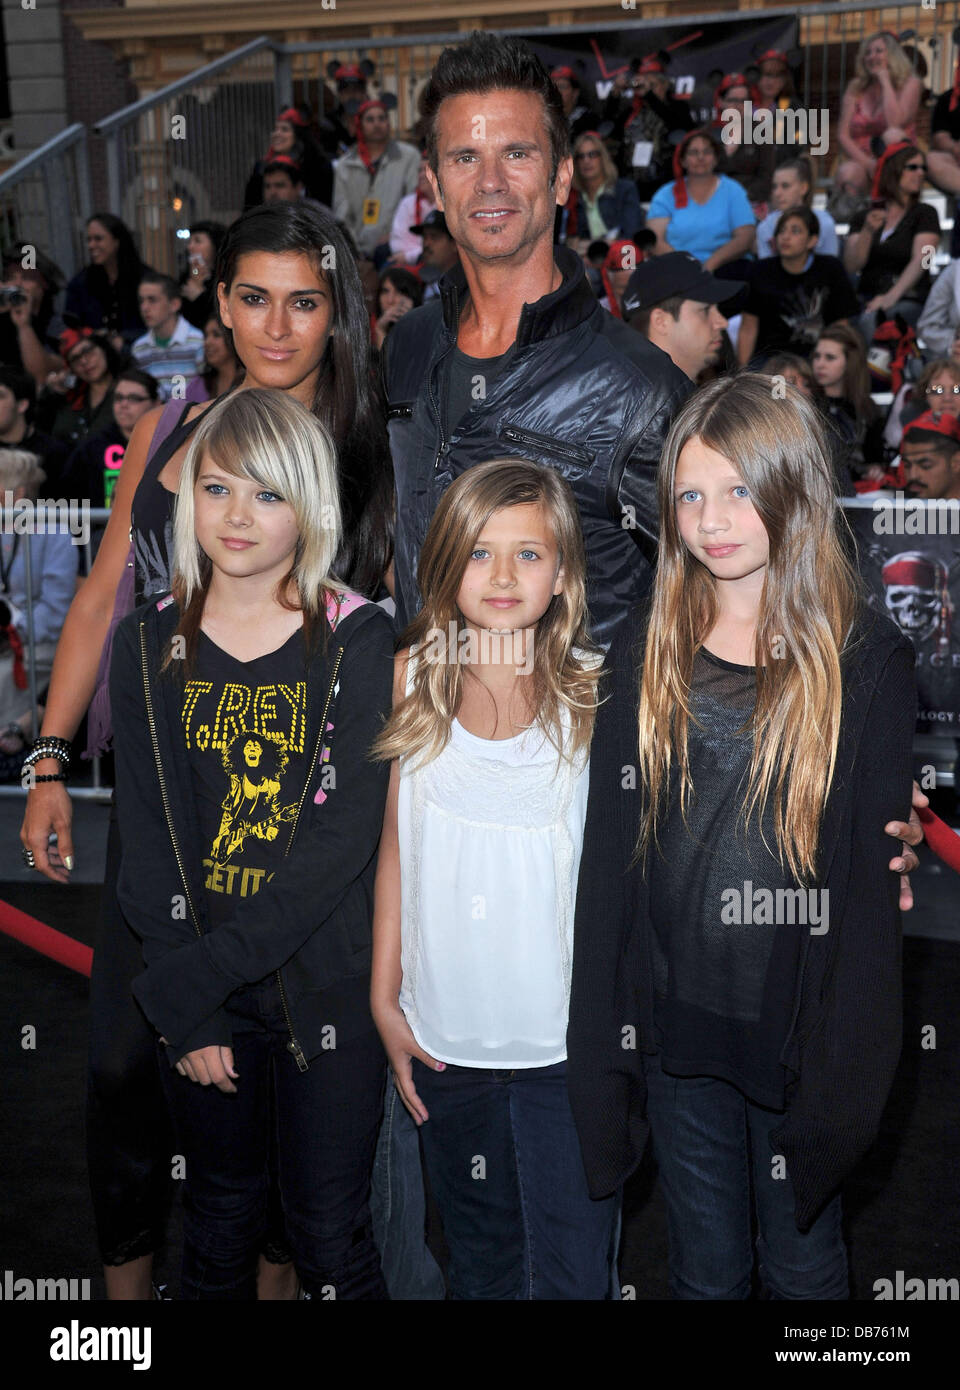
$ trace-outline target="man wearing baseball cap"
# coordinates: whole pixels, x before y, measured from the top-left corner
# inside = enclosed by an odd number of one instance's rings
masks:
[[[437,283],[442,276],[459,264],[459,254],[457,246],[448,229],[443,212],[435,208],[425,216],[422,222],[409,229],[423,240],[423,252],[416,269],[428,287],[424,297],[429,298],[437,293]]]
[[[939,412],[928,411],[907,425],[903,433],[900,453],[904,476],[904,492],[912,498],[929,499],[960,499],[960,420],[948,411]]]
[[[728,323],[718,306],[734,298],[745,286],[745,282],[719,279],[703,269],[701,262],[689,252],[674,252],[643,263],[632,274],[623,297],[623,313],[630,326],[667,354],[678,368],[694,382],[705,367],[718,362],[722,347],[722,335]]]

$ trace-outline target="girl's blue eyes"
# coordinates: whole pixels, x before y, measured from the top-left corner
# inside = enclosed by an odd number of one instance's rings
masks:
[[[536,551],[526,549],[518,553],[521,558],[535,561],[541,558]],[[478,549],[472,552],[471,557],[473,559],[483,558],[489,556],[489,552],[483,549]]]
[[[700,496],[699,490],[694,489],[688,489],[678,495],[678,502],[685,502],[692,498],[696,498]],[[745,485],[736,485],[732,490],[733,494],[741,499],[749,499],[749,488]]]
[[[203,485],[205,491],[214,497],[218,497],[228,495],[228,490],[223,484],[211,483]],[[283,502],[284,500],[280,495],[268,490],[262,490],[256,494],[256,500],[266,499],[270,502]]]

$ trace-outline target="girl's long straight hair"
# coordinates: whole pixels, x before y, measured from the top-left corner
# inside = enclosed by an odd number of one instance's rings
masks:
[[[769,537],[769,555],[760,602],[755,651],[757,694],[752,719],[753,749],[742,815],[744,829],[772,803],[777,856],[798,882],[816,878],[819,823],[834,774],[842,712],[841,657],[861,601],[860,582],[844,551],[828,448],[817,409],[797,391],[758,373],[716,380],[695,393],[675,419],[666,440],[658,476],[661,537],[640,686],[638,728],[639,765],[645,793],[638,850],[642,857],[657,840],[657,828],[668,806],[671,774],[676,764],[684,820],[693,788],[687,743],[694,658],[715,624],[719,611],[714,577],[681,540],[676,517],[675,482],[681,450],[694,438],[733,462]]]
[[[207,464],[230,476],[247,479],[274,492],[292,507],[296,517],[298,537],[293,565],[277,586],[277,600],[283,607],[304,612],[304,635],[309,645],[327,632],[321,619],[328,596],[340,582],[330,573],[340,544],[341,526],[335,451],[330,435],[318,419],[293,397],[278,390],[254,388],[229,394],[206,410],[193,434],[181,471],[173,525],[173,593],[182,615],[175,636],[183,638],[182,667],[186,674],[191,670],[213,566],[196,539],[194,492],[203,465]],[[296,603],[287,597],[291,579],[297,585]],[[163,669],[173,663],[174,646],[172,641]]]
[[[314,207],[275,202],[251,208],[232,223],[220,248],[213,280],[229,293],[242,255],[263,252],[275,254],[301,253],[309,257],[331,293],[333,311],[329,337],[321,365],[312,411],[331,434],[336,447],[343,525],[336,570],[352,588],[374,598],[392,556],[393,514],[393,473],[386,429],[386,411],[379,377],[373,362],[368,314],[356,261],[345,235],[331,214]],[[227,340],[233,347],[233,334],[220,322]]]
[[[578,511],[569,485],[556,473],[526,460],[498,459],[469,468],[445,491],[431,522],[421,550],[418,579],[424,607],[400,638],[400,647],[420,647],[411,691],[394,709],[372,751],[380,760],[407,757],[424,764],[439,755],[449,740],[452,722],[460,706],[463,680],[459,641],[450,641],[451,632],[458,636],[467,626],[456,600],[472,550],[492,514],[507,507],[532,504],[542,507],[557,543],[565,577],[561,593],[553,596],[533,635],[533,664],[528,676],[531,704],[538,725],[557,750],[572,758],[589,745],[596,706],[599,663],[587,630],[586,563]],[[570,743],[565,747],[563,710],[570,719]]]
[[[828,340],[839,344],[843,350],[845,363],[843,391],[844,396],[852,405],[856,419],[871,418],[873,407],[870,389],[870,375],[863,339],[857,331],[847,323],[836,323],[823,329],[817,341]]]

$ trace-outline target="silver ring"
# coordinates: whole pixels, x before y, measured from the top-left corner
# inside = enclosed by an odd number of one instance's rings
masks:
[[[33,851],[25,847],[22,850],[22,857],[25,866],[31,869],[35,868],[35,856]]]

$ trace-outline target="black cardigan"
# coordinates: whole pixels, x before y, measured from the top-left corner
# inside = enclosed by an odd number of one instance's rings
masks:
[[[323,1028],[334,1022],[339,1036],[372,1030],[367,998],[372,948],[373,877],[388,780],[388,764],[372,762],[368,751],[391,707],[394,632],[386,612],[370,602],[345,615],[308,664],[307,747],[317,750],[289,851],[273,876],[256,894],[239,902],[232,919],[208,933],[199,829],[189,759],[181,730],[182,679],[157,673],[180,614],[170,598],[150,601],[120,622],[114,638],[110,683],[115,732],[116,794],[122,849],[117,894],[126,919],[142,941],[146,971],[133,981],[134,995],[149,1020],[168,1041],[172,1062],[200,1046],[232,1043],[229,1019],[222,1006],[235,988],[258,981],[281,967],[292,1032],[290,1051],[301,1068],[330,1044]],[[144,690],[147,670],[156,747]],[[319,753],[321,742],[331,750],[329,763]],[[324,800],[315,801],[316,792],[330,785]],[[158,759],[170,818],[165,814]],[[321,774],[332,765],[336,784]],[[325,730],[321,721],[329,693]]]
[[[830,928],[823,936],[806,935],[790,1030],[780,1061],[789,1069],[786,1117],[771,1139],[783,1156],[796,1194],[795,1216],[799,1229],[807,1230],[834,1191],[873,1142],[900,1055],[902,1020],[899,878],[887,869],[892,847],[883,825],[909,816],[916,697],[913,646],[885,616],[864,610],[843,660],[844,706],[835,775],[827,800],[820,837],[822,865],[817,886],[829,890]],[[610,650],[591,753],[589,798],[578,889],[568,1038],[568,1084],[591,1194],[597,1198],[617,1190],[639,1163],[648,1135],[642,1053],[657,1050],[641,1036],[640,994],[647,977],[639,926],[648,910],[644,877],[638,865],[630,869],[639,827],[639,795],[628,770],[636,768],[638,679],[644,639],[643,613],[637,608],[619,628]]]

